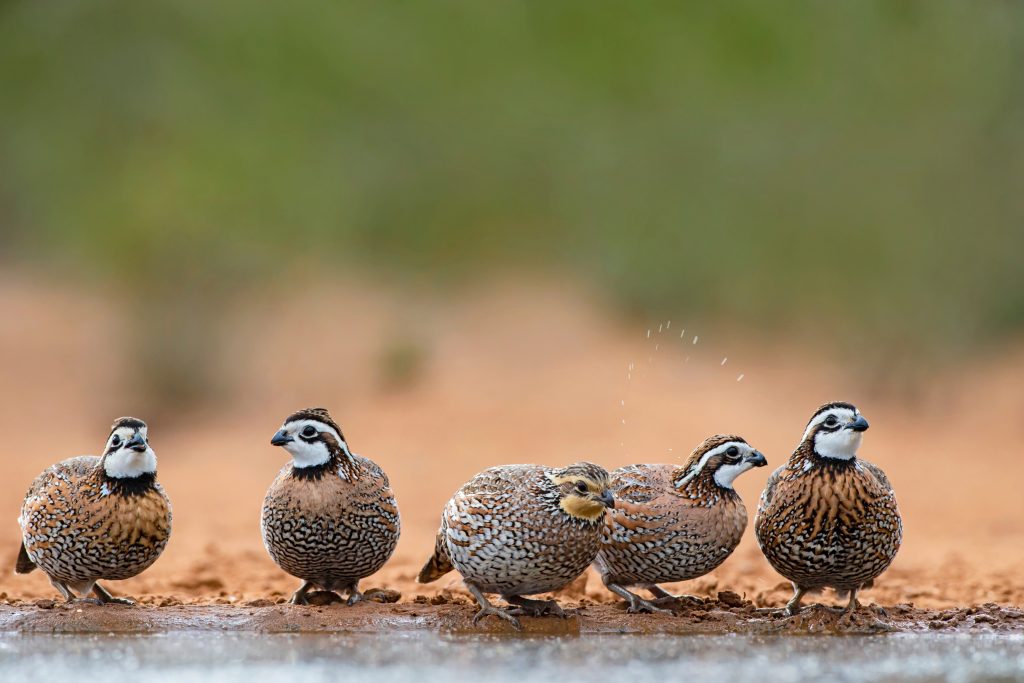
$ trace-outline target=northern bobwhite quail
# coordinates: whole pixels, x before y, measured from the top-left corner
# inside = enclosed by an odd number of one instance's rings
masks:
[[[432,582],[454,568],[461,574],[468,589],[480,605],[474,624],[487,614],[508,620],[516,629],[522,628],[516,614],[540,616],[546,614],[564,615],[556,601],[530,600],[522,597],[561,589],[577,577],[593,562],[599,549],[605,511],[614,505],[607,470],[584,461],[564,468],[553,468],[536,465],[511,465],[492,468],[478,474],[455,493],[444,509],[433,555],[420,572],[418,579],[421,583]],[[498,609],[487,600],[485,593],[497,593],[516,608],[510,610]]]
[[[400,519],[397,504],[387,476],[377,464],[350,451],[338,425],[324,408],[309,408],[290,415],[270,443],[285,448],[293,460],[283,468],[267,492],[262,509],[261,525],[263,542],[271,557],[284,571],[305,581],[289,601],[294,604],[307,604],[307,592],[314,587],[329,591],[347,591],[350,606],[362,598],[357,586],[360,580],[378,571],[393,554],[400,534]]]
[[[15,570],[23,575],[38,567],[67,601],[80,600],[91,602],[133,604],[130,599],[113,597],[97,580],[121,580],[136,576],[154,563],[165,548],[170,536],[172,519],[170,502],[156,479],[156,457],[149,445],[147,424],[135,418],[123,417],[113,423],[102,456],[79,456],[53,465],[35,479],[26,495],[19,518],[22,534],[22,543]],[[83,597],[91,591],[96,597],[92,599]]]
[[[733,488],[733,481],[745,471],[768,464],[765,457],[739,436],[716,435],[707,439],[696,448],[684,465],[658,464],[640,464],[624,467],[610,473],[616,506],[607,513],[601,549],[594,563],[606,586],[629,603],[628,612],[668,611],[655,606],[679,600],[659,587],[658,583],[683,581],[699,577],[717,568],[736,548],[746,527],[747,515],[743,502]],[[630,586],[643,586],[658,599],[648,602],[626,588]]]
[[[787,615],[795,614],[805,593],[831,587],[850,596],[845,612],[850,614],[857,606],[857,590],[869,585],[890,566],[901,544],[902,524],[892,486],[881,469],[855,455],[869,424],[854,405],[836,401],[820,407],[809,421],[800,444],[787,462],[772,474],[761,497],[755,523],[757,541],[770,564],[794,585],[794,594],[784,610]]]

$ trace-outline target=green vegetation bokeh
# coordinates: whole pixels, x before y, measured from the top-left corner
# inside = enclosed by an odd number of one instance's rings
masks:
[[[54,260],[122,282],[188,316],[218,284],[256,281],[297,264],[332,274],[360,270],[462,283],[495,267],[543,268],[592,281],[627,310],[719,319],[742,326],[815,330],[825,339],[872,340],[883,347],[967,349],[1022,326],[1024,313],[1024,4],[1008,2],[604,3],[519,2],[265,3],[178,0],[147,2],[5,2],[0,7],[0,247],[9,259]]]

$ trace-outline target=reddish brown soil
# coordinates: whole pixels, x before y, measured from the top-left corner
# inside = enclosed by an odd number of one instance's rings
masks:
[[[861,454],[884,468],[894,483],[905,520],[905,544],[891,570],[863,595],[865,603],[914,605],[906,620],[930,624],[931,615],[953,614],[942,623],[971,621],[965,608],[987,604],[1024,605],[1024,498],[1019,493],[1024,467],[1020,444],[1024,441],[1024,344],[997,351],[908,384],[909,392],[893,393],[848,372],[845,360],[791,343],[762,342],[746,334],[709,334],[692,328],[679,340],[680,320],[661,333],[617,323],[568,287],[495,287],[453,302],[355,287],[348,283],[253,295],[251,304],[230,312],[219,394],[186,415],[147,416],[163,483],[175,506],[174,536],[163,558],[141,577],[109,586],[116,592],[137,597],[147,609],[115,613],[174,620],[186,604],[211,606],[198,614],[219,616],[231,605],[240,623],[276,629],[292,618],[285,607],[256,607],[281,602],[299,583],[273,566],[260,543],[258,521],[262,495],[285,458],[268,440],[286,413],[314,403],[331,407],[355,450],[378,461],[390,475],[401,507],[404,532],[393,562],[363,584],[400,591],[398,606],[323,607],[335,625],[370,614],[440,624],[453,613],[461,623],[472,614],[468,606],[417,604],[435,598],[466,600],[455,575],[425,587],[412,580],[431,548],[439,510],[457,485],[485,466],[513,462],[566,463],[585,458],[613,467],[636,461],[679,461],[704,437],[717,431],[742,434],[778,466],[790,453],[810,412],[824,400],[843,399],[856,402],[872,423]],[[4,465],[0,501],[0,562],[13,569],[19,541],[17,510],[30,480],[49,463],[100,448],[112,417],[141,411],[116,307],[103,298],[21,275],[0,277],[0,435],[0,461]],[[749,531],[737,551],[716,573],[671,589],[707,598],[732,590],[756,607],[779,606],[789,597],[789,586],[765,563]],[[27,625],[95,618],[87,605],[82,612],[30,607],[31,602],[56,597],[44,576],[0,572],[0,623]],[[416,379],[399,388],[381,378],[381,350],[397,340],[421,343],[426,361]],[[580,628],[634,628],[665,622],[663,617],[626,617],[617,606],[585,608]],[[614,603],[595,576],[588,576],[561,598],[567,603]],[[751,512],[771,467],[744,475],[736,485]],[[814,599],[837,605],[833,594]]]

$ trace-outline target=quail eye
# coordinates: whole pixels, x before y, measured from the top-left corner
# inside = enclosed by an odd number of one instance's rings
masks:
[[[825,421],[825,425],[830,426],[835,426],[839,420],[833,415],[829,415]]]
[[[302,431],[302,436],[309,438],[315,436],[317,432],[313,426],[306,426]]]
[[[121,439],[118,435],[114,435],[111,440],[111,446],[114,447],[119,447],[121,444]]]
[[[739,449],[735,446],[732,446],[727,449],[726,453],[728,456],[733,458],[738,457],[739,453]]]
[[[587,485],[583,482],[578,482],[575,487],[578,492],[582,494],[587,493],[588,489]]]

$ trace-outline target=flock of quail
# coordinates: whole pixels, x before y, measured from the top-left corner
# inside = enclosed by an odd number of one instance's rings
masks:
[[[745,471],[768,464],[764,456],[740,437],[717,435],[703,441],[683,465],[637,464],[610,472],[586,461],[562,468],[527,465],[498,466],[481,472],[455,492],[443,510],[434,551],[417,578],[425,584],[456,569],[481,607],[474,621],[490,614],[520,627],[517,615],[563,615],[557,602],[523,597],[559,590],[594,564],[607,588],[627,601],[629,612],[661,612],[681,601],[657,584],[698,578],[716,568],[736,549],[747,523],[747,512],[732,482]],[[795,615],[806,592],[830,587],[850,596],[846,613],[857,609],[856,594],[889,567],[901,543],[902,525],[891,484],[878,467],[855,456],[868,422],[852,404],[838,402],[824,405],[812,415],[797,449],[769,478],[755,517],[756,538],[770,564],[794,585],[794,594],[783,612]],[[97,582],[133,577],[153,564],[167,545],[172,521],[170,501],[156,480],[156,457],[149,444],[146,423],[133,418],[119,418],[113,425],[102,456],[75,457],[48,468],[31,484],[19,517],[23,541],[15,569],[21,574],[40,568],[66,600],[131,603],[114,597]],[[311,408],[291,414],[270,441],[292,455],[265,495],[261,523],[263,541],[271,557],[284,571],[304,581],[290,602],[303,605],[311,588],[347,593],[349,605],[360,600],[359,581],[378,571],[393,554],[400,532],[400,514],[387,476],[377,464],[350,451],[339,426],[323,408]],[[495,607],[485,594],[499,594],[511,607]],[[631,588],[650,591],[652,599],[641,598]]]

